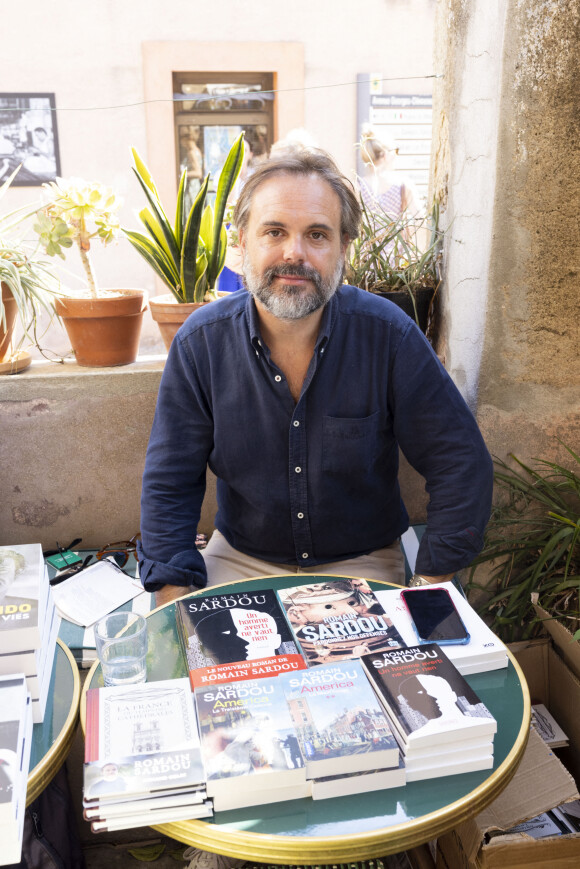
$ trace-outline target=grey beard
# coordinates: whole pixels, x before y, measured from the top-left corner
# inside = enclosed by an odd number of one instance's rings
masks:
[[[338,288],[342,281],[344,265],[341,257],[337,263],[335,270],[328,280],[324,280],[317,270],[303,265],[280,264],[267,269],[260,276],[246,260],[244,264],[244,278],[248,290],[263,306],[271,314],[281,320],[293,320],[302,319],[327,304]],[[278,286],[276,290],[272,290],[272,282],[275,276],[281,277],[285,275],[291,275],[307,278],[314,286],[314,290],[306,292],[301,288],[291,284]]]

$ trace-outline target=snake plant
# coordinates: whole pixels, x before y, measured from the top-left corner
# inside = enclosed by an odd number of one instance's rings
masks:
[[[188,214],[185,207],[186,170],[182,173],[178,190],[176,213],[173,223],[169,220],[150,172],[136,150],[132,150],[135,165],[133,169],[149,203],[138,215],[148,234],[123,229],[131,243],[169,288],[179,303],[202,302],[215,296],[216,281],[225,263],[227,240],[224,218],[228,200],[243,164],[244,142],[243,133],[233,143],[220,175],[214,207],[206,202],[210,178],[209,173],[205,178]]]

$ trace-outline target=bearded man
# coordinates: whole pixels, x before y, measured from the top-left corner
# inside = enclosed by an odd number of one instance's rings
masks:
[[[419,547],[416,584],[445,580],[470,563],[480,549],[491,503],[492,463],[472,413],[416,325],[391,302],[342,283],[346,246],[359,234],[360,208],[352,186],[326,153],[308,149],[282,154],[259,166],[244,185],[235,210],[247,289],[194,312],[174,338],[163,375],[144,471],[141,520],[140,573],[145,589],[156,592],[159,605],[200,587],[258,575],[324,573],[405,582],[399,538],[409,525],[397,482],[399,449],[425,480],[429,497],[427,529]],[[203,554],[194,547],[208,465],[217,477],[216,530]]]

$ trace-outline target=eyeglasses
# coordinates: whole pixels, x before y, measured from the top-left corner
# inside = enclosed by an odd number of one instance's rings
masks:
[[[112,557],[119,567],[123,567],[128,561],[130,553],[136,554],[137,541],[141,540],[141,534],[138,533],[131,538],[132,539],[108,544],[95,554],[98,561],[108,557]]]

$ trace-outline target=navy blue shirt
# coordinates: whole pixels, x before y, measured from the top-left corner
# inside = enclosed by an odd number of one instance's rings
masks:
[[[215,525],[234,548],[260,559],[312,569],[325,562],[352,558],[391,544],[408,528],[408,517],[401,499],[397,478],[400,447],[412,466],[424,476],[429,497],[427,529],[420,544],[416,570],[431,575],[447,574],[468,565],[479,551],[491,504],[492,463],[473,416],[419,328],[391,302],[358,289],[342,285],[325,308],[316,345],[298,403],[294,402],[282,371],[273,362],[261,337],[254,300],[248,293],[235,293],[192,313],[173,340],[161,382],[144,472],[141,511],[140,575],[146,588],[153,591],[165,584],[204,586],[207,579],[203,560],[194,543],[205,487],[206,465],[216,474],[218,507]]]

